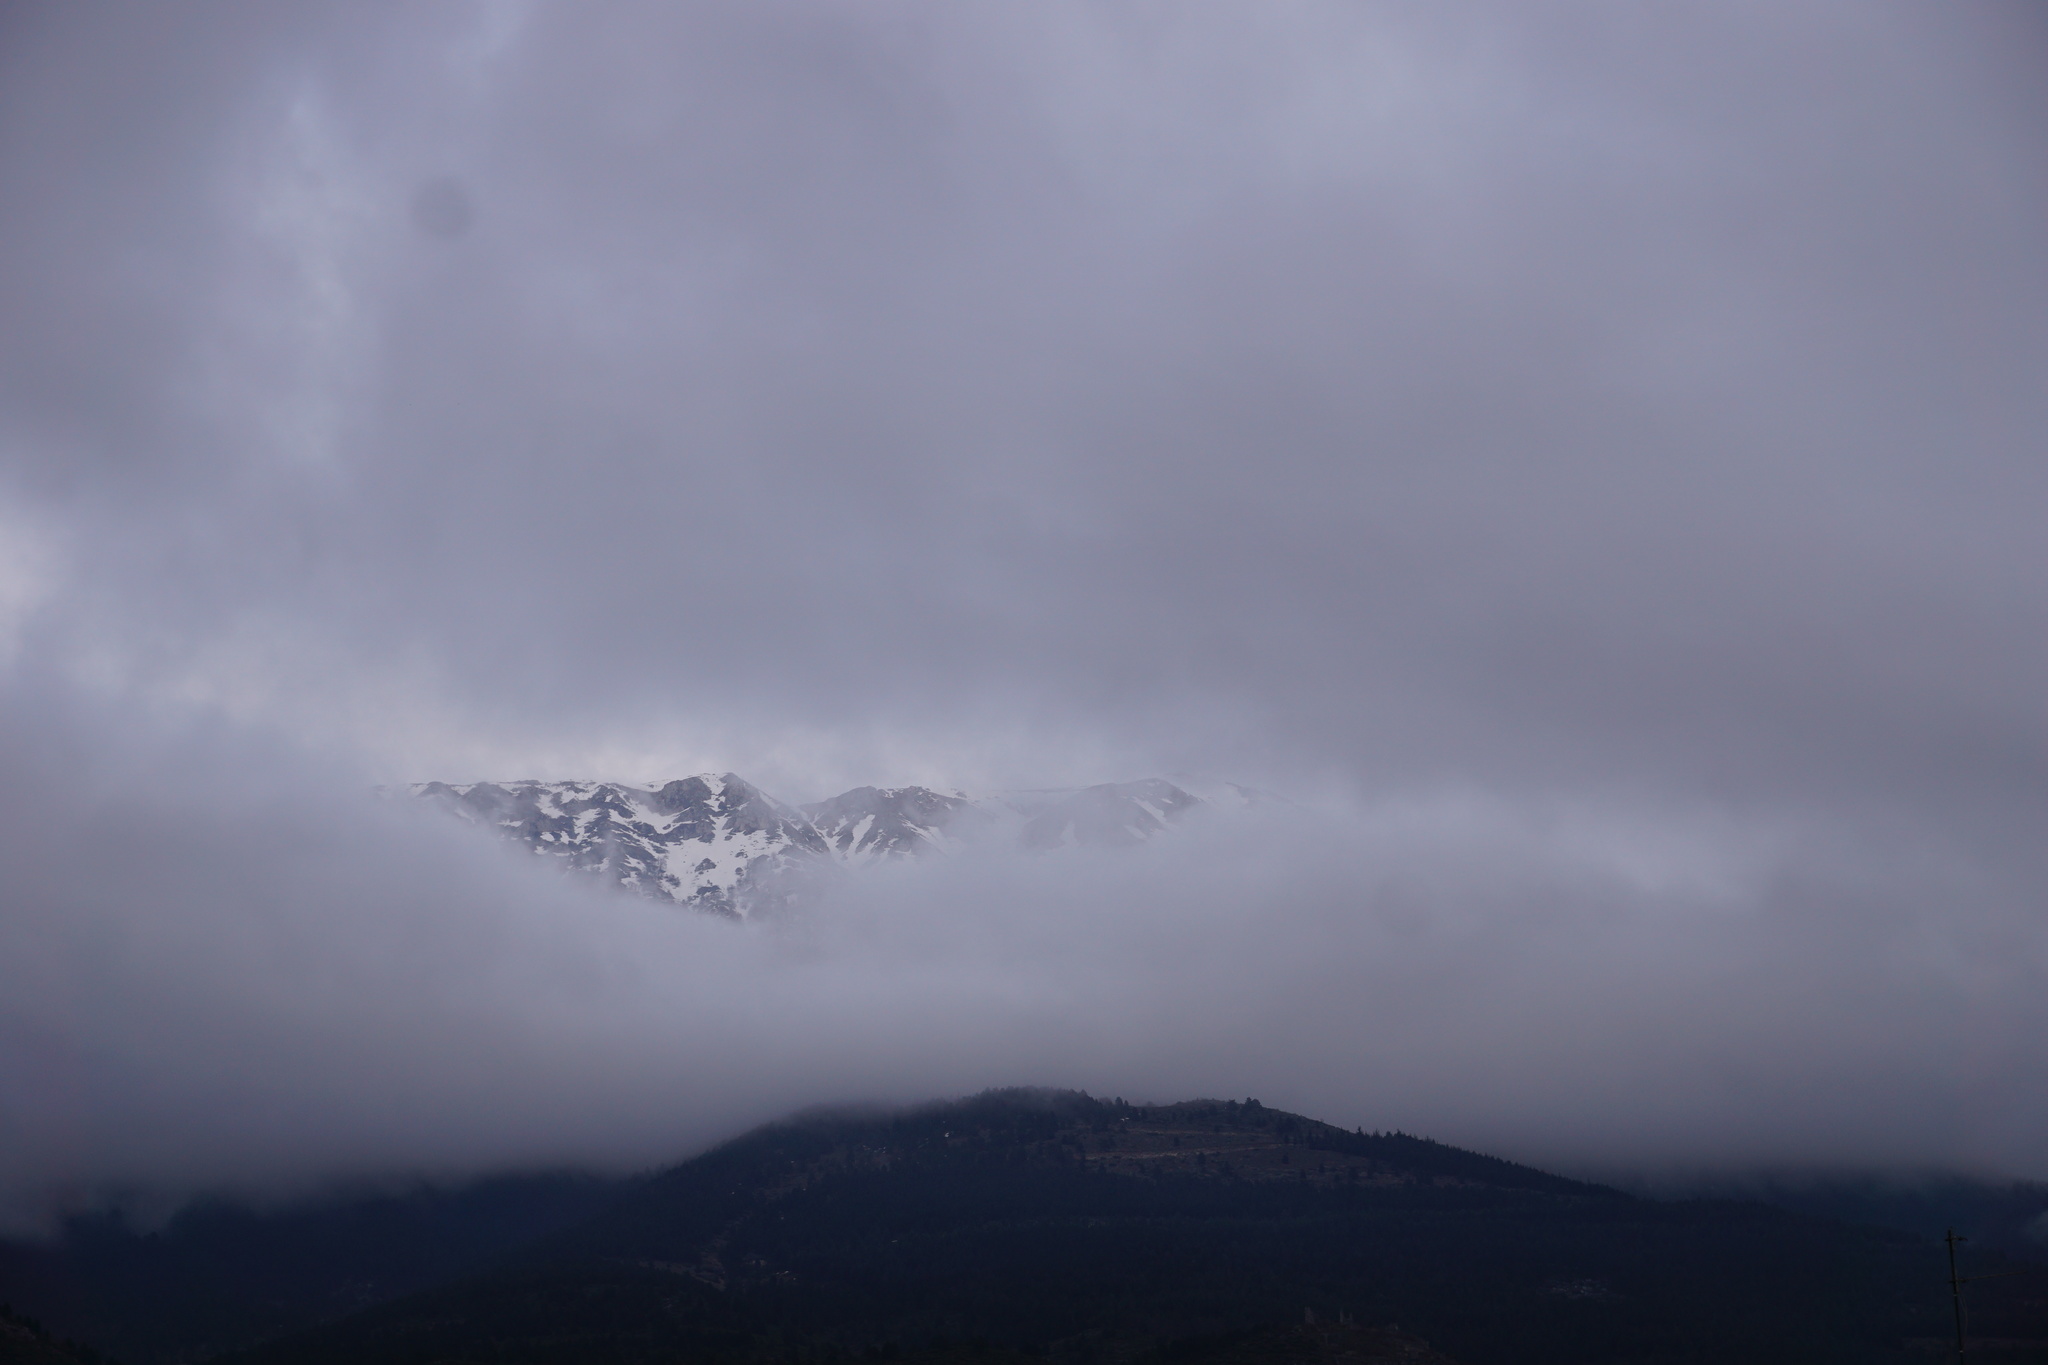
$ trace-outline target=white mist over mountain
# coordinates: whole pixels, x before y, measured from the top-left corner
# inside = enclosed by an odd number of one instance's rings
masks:
[[[824,1100],[911,1099],[1016,1083],[1056,1083],[1127,1095],[1248,1094],[1351,1126],[1402,1128],[1550,1164],[1651,1169],[1772,1163],[1935,1164],[2040,1175],[2041,1106],[2010,1102],[2048,1062],[2048,1011],[2036,943],[1991,887],[1959,887],[1925,847],[1874,848],[1823,822],[1757,828],[1679,810],[1516,806],[1448,792],[1430,801],[1189,811],[1169,838],[1042,850],[1008,839],[963,841],[938,856],[873,859],[803,908],[746,924],[616,889],[410,803],[371,799],[339,768],[213,730],[170,744],[133,720],[66,706],[67,727],[6,728],[9,914],[0,923],[1,1196],[17,1229],[75,1202],[137,1192],[294,1193],[342,1176],[463,1174],[564,1163],[628,1169],[673,1158],[789,1109]]]
[[[979,798],[917,786],[885,789],[863,786],[799,809],[784,805],[733,773],[680,777],[648,789],[600,782],[422,783],[408,790],[563,867],[656,899],[738,919],[787,911],[825,895],[838,871],[884,859],[934,853],[966,843],[1005,841],[1042,852],[1068,846],[1130,846],[1162,833],[1205,803],[1163,779],[1001,793]]]
[[[1389,6],[1070,0],[1011,7],[817,1],[284,5],[14,6],[0,19],[0,972],[0,1188],[20,1211],[125,1188],[303,1184],[350,1173],[658,1160],[796,1104],[1039,1082],[1166,1099],[1210,1091],[1562,1164],[1878,1162],[2043,1172],[2048,776],[2047,423],[2048,26],[2021,5]],[[607,878],[737,906],[746,865],[815,841],[831,874],[804,913],[741,924],[604,888]],[[530,776],[470,810],[508,842],[371,789]],[[1157,780],[1206,804],[1174,815],[1171,794],[1086,789]],[[1001,794],[1061,790],[1028,812]]]

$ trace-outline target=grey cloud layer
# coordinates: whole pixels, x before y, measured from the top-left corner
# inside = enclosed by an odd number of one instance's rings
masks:
[[[10,443],[17,495],[74,532],[91,618],[142,669],[253,673],[295,690],[330,676],[335,655],[405,677],[395,702],[582,734],[684,715],[698,725],[969,731],[999,718],[1167,751],[1193,715],[1243,753],[1334,754],[1341,767],[1782,786],[2038,783],[2043,624],[2031,522],[2042,501],[2039,110],[2000,63],[1990,14],[1684,12],[1656,21],[1595,8],[1438,27],[1389,11],[1067,6],[1014,15],[908,7],[538,7],[308,22],[46,14],[15,47],[9,155],[32,187],[11,212]],[[476,222],[453,240],[416,230],[417,186],[453,174],[467,187]]]
[[[244,756],[249,781],[671,775],[731,767],[796,801],[858,783],[1096,781],[1183,768],[1354,795],[1371,811],[1457,800],[1517,815],[1479,824],[1504,870],[1485,898],[1506,924],[1548,926],[1527,990],[1561,1002],[1576,952],[1643,998],[1589,988],[1579,1045],[1676,993],[1730,1052],[1674,1077],[1792,1075],[1746,998],[1814,978],[1807,1012],[1757,1015],[1844,1049],[1783,1057],[1843,1071],[1840,1113],[1882,1111],[1872,1002],[1908,978],[1922,942],[1931,990],[1987,1040],[1960,1159],[2022,1163],[2027,1119],[2008,1043],[2034,1024],[2048,639],[2041,556],[2048,196],[2039,21],[2013,8],[706,4],[11,9],[0,32],[0,659],[18,722],[108,706],[141,729],[46,766],[51,797],[93,808],[131,756],[194,724]],[[1632,836],[1711,843],[1725,826],[1778,849],[1774,878],[1747,888],[1748,917],[1659,917],[1667,892],[1630,891],[1621,930],[1527,862],[1512,832],[1556,809],[1660,812]],[[205,865],[163,875],[193,901],[267,916],[298,854],[268,850],[211,893]],[[1244,900],[1274,920],[1349,903],[1357,867],[1312,860]],[[824,1071],[766,1052],[728,1118],[817,1089]],[[1949,1093],[1931,1050],[1900,1093]],[[128,924],[130,892],[66,891]],[[13,892],[16,925],[46,925],[45,892]],[[905,1066],[906,1089],[993,1069]],[[1266,1018],[1245,1046],[1278,1061],[1286,1025]],[[380,882],[336,884],[387,907],[414,903]],[[179,846],[234,840],[227,808]]]
[[[1005,1083],[1058,1083],[1129,1095],[1250,1094],[1346,1123],[1409,1129],[1574,1168],[1796,1164],[1943,1165],[2038,1174],[2047,1115],[2034,1082],[2048,1060],[2048,952],[1993,888],[1963,888],[1916,849],[1873,847],[1855,832],[1807,821],[1794,848],[1774,829],[1704,822],[1682,812],[1519,807],[1471,794],[1329,812],[1284,808],[1211,820],[1138,849],[1037,856],[993,850],[871,868],[808,919],[749,929],[551,875],[464,826],[344,792],[353,774],[214,730],[171,742],[120,716],[58,702],[36,733],[5,727],[11,909],[0,927],[0,1216],[18,1230],[71,1203],[123,1193],[298,1193],[336,1176],[469,1173],[566,1162],[628,1168],[656,1162],[808,1102],[949,1094]],[[120,762],[91,761],[97,744],[121,744]]]

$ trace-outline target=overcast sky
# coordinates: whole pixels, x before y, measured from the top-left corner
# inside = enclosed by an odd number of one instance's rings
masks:
[[[120,1182],[659,1155],[808,1099],[1028,1081],[1262,1095],[1550,1159],[1937,1161],[2048,1176],[2048,706],[2048,20],[2021,4],[504,3],[11,5],[0,29],[0,857],[0,1080],[6,1198]],[[380,780],[672,776],[708,768],[808,801],[861,782],[1027,787],[1197,771],[1294,793],[1303,824],[1079,871],[1006,864],[919,871],[849,908],[809,966],[542,884],[359,801]],[[460,1073],[520,1116],[491,1128],[419,1098]],[[1236,1000],[1228,1039],[1170,1005],[1196,987]],[[671,951],[680,975],[598,988],[607,964]],[[572,1080],[603,1143],[555,1125],[546,1094]],[[379,1070],[392,1039],[441,1030],[401,1084]],[[727,1039],[740,1003],[800,997],[774,1018]],[[633,1097],[657,1073],[702,1101],[663,1107]],[[712,1034],[743,1085],[696,1072]],[[357,1130],[338,1111],[418,1115]],[[1075,933],[1014,944],[1017,921]],[[929,1022],[973,1012],[941,1048]]]

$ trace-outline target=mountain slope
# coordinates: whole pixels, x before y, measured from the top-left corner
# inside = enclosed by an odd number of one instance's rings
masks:
[[[1285,1324],[1404,1329],[1465,1364],[1908,1361],[1911,1337],[1940,1338],[1948,1320],[1939,1249],[1924,1240],[1744,1204],[1646,1201],[1421,1139],[1350,1132],[1247,1102],[1136,1106],[1065,1092],[1002,1092],[916,1110],[818,1113],[756,1132],[636,1186],[609,1209],[492,1275],[390,1305],[249,1356],[255,1362],[818,1360],[852,1355],[1105,1362],[1335,1358],[1349,1348],[1340,1334],[1308,1338]],[[2012,1335],[2041,1327],[2020,1308]]]
[[[1021,835],[1026,846],[1040,850],[1072,845],[1123,847],[1139,843],[1160,834],[1204,803],[1164,779],[1148,779],[1136,782],[1098,785],[1070,792],[1016,794],[1011,801],[1027,818]],[[1028,795],[1045,798],[1028,804],[1022,799]]]
[[[653,790],[608,783],[571,782],[449,785],[437,782],[419,784],[410,790],[573,870],[596,875],[643,895],[734,918],[785,907],[802,898],[823,870],[830,854],[823,838],[802,813],[773,800],[733,773],[680,778]]]
[[[885,789],[865,786],[801,808],[833,853],[845,862],[858,863],[878,858],[922,855],[943,846],[950,839],[987,824],[988,812],[963,793],[943,793],[919,786]]]
[[[840,870],[890,858],[921,856],[974,838],[1007,838],[1041,852],[1069,845],[1128,846],[1159,835],[1204,803],[1163,779],[1050,791],[1005,793],[979,798],[920,787],[861,787],[799,809],[781,804],[733,773],[694,775],[652,789],[600,782],[421,783],[407,790],[575,872],[591,875],[644,896],[738,919],[789,908],[815,896]]]

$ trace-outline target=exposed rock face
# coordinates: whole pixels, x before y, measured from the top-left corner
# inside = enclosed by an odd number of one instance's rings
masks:
[[[459,813],[573,869],[597,875],[638,893],[718,914],[743,917],[800,901],[830,861],[823,837],[801,813],[774,801],[732,773],[681,778],[653,791],[606,783],[420,784],[414,794],[440,800]]]
[[[922,787],[880,789],[865,785],[824,801],[801,807],[835,855],[852,864],[882,857],[915,855],[929,852],[989,821],[988,813],[963,793],[943,793]]]
[[[816,896],[842,870],[883,859],[926,855],[969,838],[1013,838],[1029,849],[1048,850],[1066,846],[1128,846],[1156,836],[1204,802],[1162,779],[1062,790],[1003,793],[980,798],[921,787],[861,787],[799,809],[780,804],[733,773],[690,775],[653,789],[599,782],[423,783],[409,790],[577,872],[595,876],[645,896],[738,919],[788,909]]]

